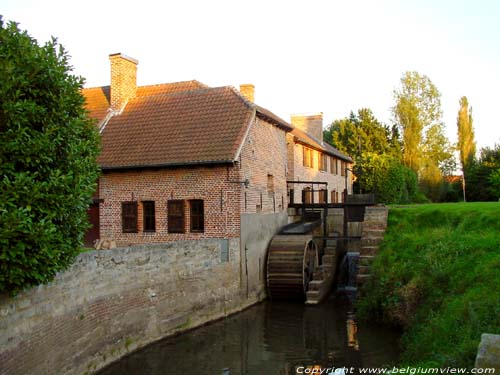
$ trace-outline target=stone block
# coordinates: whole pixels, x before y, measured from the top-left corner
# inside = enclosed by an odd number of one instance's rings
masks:
[[[479,345],[474,367],[483,369],[490,368],[494,368],[496,373],[500,373],[500,335],[483,333],[481,337],[481,340]]]

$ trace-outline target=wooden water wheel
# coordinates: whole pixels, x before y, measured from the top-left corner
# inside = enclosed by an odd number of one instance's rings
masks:
[[[315,269],[318,265],[318,252],[317,247],[313,240],[311,235],[275,235],[272,240],[269,247],[267,262],[267,284],[268,294],[271,299],[304,299],[307,290]]]

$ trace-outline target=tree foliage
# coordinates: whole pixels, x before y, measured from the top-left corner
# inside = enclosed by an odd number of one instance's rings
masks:
[[[459,151],[462,170],[464,170],[471,164],[474,159],[476,151],[476,146],[474,138],[474,134],[472,114],[472,109],[469,105],[467,98],[464,96],[459,100],[460,107],[457,118],[458,136],[458,144],[457,146]]]
[[[349,155],[355,160],[359,160],[362,154],[367,152],[372,153],[384,154],[389,153],[396,153],[399,147],[398,142],[397,132],[392,131],[387,125],[383,124],[377,120],[370,109],[365,108],[358,110],[357,114],[351,112],[349,117],[334,121],[324,133],[324,139],[338,149],[343,152]]]
[[[357,177],[357,182],[363,191],[377,194],[377,202],[389,204],[414,202],[421,199],[419,193],[416,174],[410,169],[402,165],[398,159],[389,154],[380,154],[367,152],[363,154],[360,160],[360,172]]]
[[[441,123],[441,118],[442,114],[441,110],[440,93],[436,87],[427,76],[421,75],[417,72],[406,72],[401,79],[401,86],[394,91],[395,104],[392,110],[395,122],[398,126],[400,130],[402,138],[402,163],[419,174],[424,158],[430,158],[429,152],[433,152],[441,160],[436,160],[436,165],[443,161],[441,152],[444,152],[444,144],[442,150],[437,150],[435,146],[439,146],[438,142],[432,143],[433,138],[432,135],[437,135],[441,136],[443,127]]]
[[[394,91],[395,104],[392,110],[395,122],[400,129],[402,140],[402,161],[404,165],[410,168],[418,174],[421,186],[432,200],[440,200],[438,192],[442,182],[442,176],[450,173],[454,169],[453,158],[453,147],[444,133],[444,125],[441,120],[442,113],[441,109],[440,94],[438,90],[428,77],[417,72],[406,72],[401,79],[401,86]]]
[[[457,146],[459,153],[459,157],[462,171],[464,195],[463,196],[466,201],[465,186],[468,179],[468,171],[474,161],[476,150],[476,146],[474,138],[473,122],[472,117],[472,109],[469,105],[467,98],[464,96],[459,100],[460,107],[457,118],[458,142]]]
[[[5,23],[0,19],[0,196],[0,292],[15,292],[29,285],[35,285],[49,281],[60,270],[66,268],[80,251],[84,233],[88,226],[86,211],[95,187],[98,174],[96,159],[99,151],[97,131],[84,110],[84,100],[80,93],[83,82],[82,78],[71,75],[71,68],[68,64],[68,55],[55,39],[41,46],[13,22]]]
[[[498,170],[500,170],[500,145],[496,144],[493,148],[485,147],[480,150],[478,161],[474,160],[468,167],[468,181],[466,195],[468,201],[497,201],[500,197],[498,189]]]

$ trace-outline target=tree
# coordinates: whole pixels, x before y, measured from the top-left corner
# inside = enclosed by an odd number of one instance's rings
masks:
[[[468,182],[467,197],[469,201],[490,201],[499,199],[497,188],[498,179],[497,178],[498,170],[500,170],[500,145],[498,144],[493,147],[494,148],[486,147],[480,149],[478,160],[474,159],[468,168]]]
[[[462,172],[462,180],[463,198],[466,202],[466,174],[474,159],[476,150],[476,145],[474,139],[474,135],[472,115],[472,109],[469,105],[467,99],[464,95],[459,101],[460,107],[457,118],[458,138],[458,147]]]
[[[404,165],[419,173],[422,161],[422,151],[424,143],[425,132],[431,127],[439,124],[441,119],[441,114],[440,93],[427,76],[422,76],[416,72],[406,72],[401,79],[401,87],[394,91],[395,106],[392,109],[395,122],[399,127],[402,138],[403,153],[402,154]]]
[[[415,202],[419,198],[416,174],[410,169],[402,165],[398,159],[389,154],[380,154],[367,152],[362,155],[360,162],[362,166],[362,172],[358,176],[358,182],[362,187],[364,192],[376,194],[378,202],[390,204]]]
[[[66,268],[80,251],[84,233],[88,226],[86,213],[90,199],[95,189],[98,170],[96,160],[99,150],[98,132],[84,110],[84,100],[80,92],[84,79],[70,74],[71,68],[68,64],[68,55],[55,39],[41,46],[13,22],[5,23],[0,19],[0,174],[0,292],[16,292],[26,286],[47,282],[60,270]]]
[[[351,112],[349,117],[339,120],[335,120],[324,133],[324,139],[343,152],[349,155],[356,161],[360,159],[362,153],[369,152],[384,154],[390,151],[393,146],[393,142],[391,130],[385,125],[379,122],[375,117],[370,109],[362,108],[357,113]]]
[[[441,120],[441,113],[440,94],[436,87],[427,76],[414,72],[406,72],[401,79],[401,87],[394,91],[395,105],[392,109],[394,119],[400,130],[402,137],[402,156],[403,164],[416,172],[419,177],[421,188],[428,193],[432,200],[440,200],[438,192],[442,183],[442,175],[448,173],[453,155],[453,148],[449,141],[444,134],[444,126]]]

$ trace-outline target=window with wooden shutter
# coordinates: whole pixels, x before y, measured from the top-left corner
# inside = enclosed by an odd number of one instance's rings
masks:
[[[308,148],[304,146],[303,149],[303,164],[306,168],[307,167],[313,168],[313,150]]]
[[[337,159],[335,157],[331,157],[330,160],[330,171],[331,173],[336,175],[338,174],[338,170]]]
[[[184,201],[180,200],[168,200],[168,233],[185,233],[184,225],[185,221],[184,208]]]
[[[138,219],[137,212],[137,202],[122,202],[122,233],[137,233],[137,223]]]
[[[156,228],[155,211],[155,202],[153,201],[144,201],[142,202],[143,208],[143,231],[146,232],[155,232]]]
[[[320,153],[320,165],[319,169],[322,171],[327,171],[327,155]]]
[[[204,232],[204,204],[203,200],[190,200],[190,228],[191,232]]]

